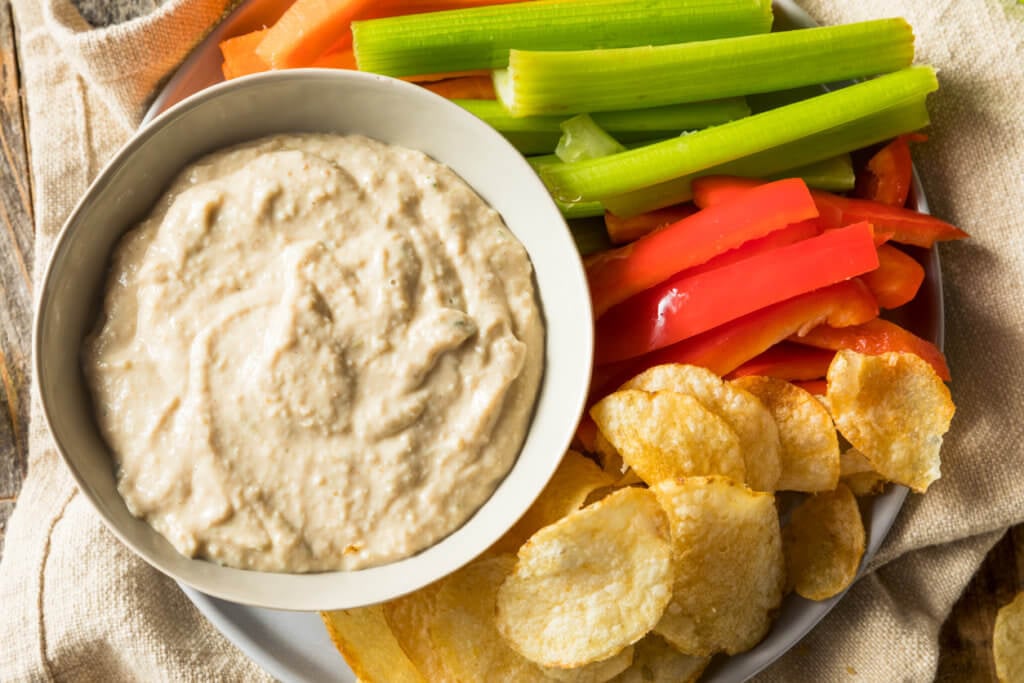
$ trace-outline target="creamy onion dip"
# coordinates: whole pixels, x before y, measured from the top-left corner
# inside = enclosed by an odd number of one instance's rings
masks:
[[[101,430],[116,458],[119,490],[133,515],[144,519],[184,554],[240,568],[285,572],[351,570],[385,563],[417,553],[457,529],[487,499],[514,463],[527,430],[542,371],[544,334],[527,253],[494,211],[451,170],[420,153],[360,136],[278,135],[209,155],[184,170],[145,219],[116,246],[98,325],[82,346],[82,362]]]

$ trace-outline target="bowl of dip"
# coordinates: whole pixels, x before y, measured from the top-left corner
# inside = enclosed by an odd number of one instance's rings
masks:
[[[244,604],[291,610],[342,609],[384,601],[420,588],[468,563],[502,536],[540,493],[568,446],[586,399],[593,345],[589,297],[582,264],[564,220],[530,165],[496,131],[447,100],[398,80],[358,72],[299,70],[263,74],[209,88],[171,108],[137,133],[102,171],[72,213],[57,240],[43,283],[34,328],[35,370],[44,412],[57,446],[82,490],[117,537],[160,571],[209,595]]]

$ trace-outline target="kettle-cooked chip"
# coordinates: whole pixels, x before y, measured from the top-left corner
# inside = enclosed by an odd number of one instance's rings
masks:
[[[626,464],[644,481],[652,485],[663,480],[683,476],[721,474],[743,482],[746,471],[738,437],[725,421],[707,409],[694,397],[672,391],[649,392],[636,390],[623,390],[611,394],[592,407],[590,412],[599,429],[621,455]]]
[[[405,654],[385,620],[381,604],[368,607],[320,613],[331,639],[356,676],[367,683],[428,683]]]
[[[722,380],[718,375],[703,367],[680,364],[666,364],[653,367],[625,383],[621,388],[652,392],[668,390],[693,396],[707,409],[721,418],[736,433],[745,462],[745,479],[738,479],[757,491],[774,491],[781,472],[779,435],[776,424],[767,408],[753,395]],[[724,472],[694,472],[693,474],[727,474]]]
[[[521,655],[546,667],[571,668],[605,660],[640,639],[658,622],[671,596],[672,561],[667,518],[650,491],[638,488],[625,488],[540,530],[520,549],[514,572],[504,581],[497,595],[497,623],[499,631]]]
[[[865,549],[865,531],[856,499],[848,487],[841,482],[835,491],[820,493],[808,498],[793,511],[788,524],[783,530],[783,544],[789,581],[799,595],[812,600],[825,600],[845,590],[855,578]]]
[[[784,563],[778,517],[773,494],[754,491],[725,477],[691,477],[659,483],[652,489],[668,514],[672,531],[673,559],[676,574],[671,602],[654,630],[684,654],[707,656],[723,651],[733,655],[753,647],[769,629],[771,615],[781,602],[784,582]]]
[[[709,657],[693,657],[679,652],[658,635],[651,633],[636,644],[632,665],[615,679],[611,683],[693,683],[697,681],[710,661]]]
[[[629,646],[610,658],[602,661],[592,663],[579,668],[571,669],[565,669],[541,667],[547,677],[551,680],[567,683],[607,683],[629,668],[634,658],[634,646]]]
[[[858,497],[875,495],[882,492],[887,482],[882,476],[875,472],[871,464],[863,454],[851,447],[842,453],[840,457],[840,473],[841,481],[847,485],[854,495]]]
[[[837,352],[828,372],[828,403],[835,423],[845,438],[868,458],[875,470],[887,480],[903,484],[918,492],[924,492],[940,475],[940,450],[943,436],[948,429],[955,410],[949,391],[930,364],[914,354],[892,353],[870,356],[847,350]]]
[[[541,494],[517,523],[490,549],[490,553],[515,553],[528,538],[539,529],[560,519],[580,508],[594,491],[613,485],[617,479],[604,471],[593,461],[577,452],[569,450]]]
[[[598,428],[594,440],[594,449],[603,470],[611,476],[617,479],[622,475],[626,468],[621,456],[604,434]]]
[[[999,683],[1018,683],[1024,680],[1024,592],[1018,594],[1014,600],[1000,609],[996,618],[993,637],[993,652]]]
[[[827,410],[812,394],[782,379],[758,376],[747,376],[733,380],[732,384],[746,390],[758,398],[768,409],[777,424],[780,442],[781,473],[777,485],[778,490],[813,492],[834,490],[840,477],[840,455],[836,429]]]
[[[437,581],[412,593],[384,604],[382,609],[385,620],[401,649],[419,672],[429,681],[436,680],[444,671],[443,665],[428,636],[428,629],[437,611],[436,598],[442,582]]]

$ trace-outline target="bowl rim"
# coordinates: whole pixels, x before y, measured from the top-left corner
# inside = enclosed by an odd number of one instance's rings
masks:
[[[350,82],[365,82],[371,87],[392,88],[411,100],[448,110],[443,115],[475,130],[474,135],[490,137],[494,144],[504,148],[505,177],[514,177],[521,191],[530,195],[530,202],[542,202],[546,220],[565,230],[561,240],[572,248],[561,267],[577,286],[575,292],[559,292],[558,297],[574,296],[573,302],[590,321],[592,316],[584,269],[564,218],[541,181],[520,153],[490,126],[452,102],[425,89],[394,78],[355,71],[316,69],[296,69],[256,74],[207,87],[180,101],[142,125],[114,154],[95,177],[66,218],[55,238],[46,262],[32,321],[32,369],[43,417],[53,443],[78,486],[106,526],[117,539],[148,564],[173,579],[206,594],[243,605],[293,611],[315,611],[356,607],[392,599],[416,590],[459,569],[488,548],[511,527],[539,495],[553,474],[571,441],[585,405],[590,380],[594,341],[592,324],[573,331],[573,353],[581,362],[574,370],[579,385],[561,389],[559,403],[567,402],[566,423],[557,430],[561,443],[544,443],[544,448],[560,455],[531,471],[530,492],[519,497],[516,505],[496,513],[501,523],[488,528],[489,543],[473,548],[455,546],[452,539],[490,505],[520,463],[531,433],[538,422],[539,408],[553,374],[549,359],[551,314],[544,310],[535,250],[527,249],[535,272],[536,297],[546,326],[544,367],[527,430],[515,462],[483,504],[461,525],[439,541],[409,557],[361,570],[297,574],[238,569],[223,566],[204,559],[180,556],[190,567],[200,563],[203,570],[186,576],[172,568],[157,553],[140,545],[106,512],[76,461],[70,435],[54,427],[55,404],[43,380],[50,375],[43,361],[43,330],[54,304],[56,284],[68,271],[57,272],[57,263],[66,252],[69,236],[88,225],[86,219],[103,187],[146,142],[160,134],[172,122],[211,101],[238,92],[279,82],[309,80],[344,89]],[[309,583],[309,589],[301,599],[280,599],[280,594],[295,593],[295,586],[287,591],[235,590],[204,580],[205,575],[239,571],[268,582]],[[326,579],[365,574],[364,589],[344,591],[351,596],[343,600],[322,593]],[[386,591],[376,584],[382,570],[410,564],[401,575],[416,577]],[[429,550],[434,563],[429,572],[416,565]],[[121,225],[114,245],[135,223]],[[170,543],[154,529],[148,528],[158,543]],[[461,178],[479,194],[472,178]],[[522,241],[515,225],[506,225]],[[92,414],[91,404],[80,408]],[[266,134],[287,133],[283,128]],[[75,349],[77,354],[82,340],[77,339]],[[95,291],[101,297],[105,284]],[[114,462],[108,445],[106,455]],[[105,258],[109,270],[110,251]]]

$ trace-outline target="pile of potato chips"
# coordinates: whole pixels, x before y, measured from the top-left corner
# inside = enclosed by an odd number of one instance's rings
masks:
[[[672,682],[696,680],[715,653],[735,654],[752,648],[764,637],[787,590],[818,601],[840,594],[856,578],[866,543],[857,497],[877,493],[890,481],[923,492],[939,475],[939,449],[955,410],[948,390],[927,362],[911,354],[866,355],[840,350],[829,369],[827,395],[820,398],[782,380],[756,376],[727,381],[700,367],[664,364],[644,372],[593,406],[590,413],[599,431],[590,455],[568,452],[548,485],[524,517],[494,546],[463,569],[411,595],[381,605],[322,614],[333,640],[358,677],[367,683],[475,681]],[[776,491],[812,494],[780,511]]]

